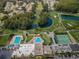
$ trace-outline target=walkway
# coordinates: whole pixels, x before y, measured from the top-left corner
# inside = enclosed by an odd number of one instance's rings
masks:
[[[70,31],[67,31],[68,34],[72,42],[73,43],[77,43],[73,36],[68,32]]]
[[[49,32],[48,36],[51,38],[52,38],[53,43],[56,44],[54,38],[54,33],[53,32]]]

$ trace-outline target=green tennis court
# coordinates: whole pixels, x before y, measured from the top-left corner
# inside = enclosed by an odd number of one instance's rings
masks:
[[[69,44],[70,43],[70,39],[68,35],[64,34],[62,35],[56,35],[56,40],[55,40],[57,44]]]

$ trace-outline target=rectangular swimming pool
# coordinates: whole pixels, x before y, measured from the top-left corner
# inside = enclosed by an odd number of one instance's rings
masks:
[[[22,36],[18,35],[15,35],[12,39],[10,43],[11,44],[15,45],[19,45],[22,39],[23,39]]]
[[[21,40],[21,37],[17,36],[19,37],[15,37],[14,44],[19,44]]]
[[[69,44],[70,43],[70,39],[68,35],[64,34],[60,34],[62,35],[56,35],[55,42],[58,44]]]

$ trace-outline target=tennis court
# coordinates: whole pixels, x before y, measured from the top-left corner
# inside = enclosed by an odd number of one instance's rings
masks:
[[[62,34],[60,35],[56,35],[55,43],[56,42],[58,44],[69,44],[70,43],[70,39],[68,35],[66,34]]]

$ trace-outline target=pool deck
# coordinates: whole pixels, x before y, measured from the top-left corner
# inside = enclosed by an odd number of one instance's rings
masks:
[[[51,32],[47,35],[51,38],[52,38],[53,45],[54,44],[56,44],[54,38],[54,34],[55,36],[54,32]]]
[[[19,41],[23,40],[23,37],[20,35],[17,35],[13,36],[13,37],[10,43],[11,44],[17,45],[14,43],[16,37],[21,37],[21,40]],[[18,44],[20,44],[19,42]]]

